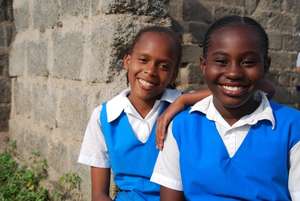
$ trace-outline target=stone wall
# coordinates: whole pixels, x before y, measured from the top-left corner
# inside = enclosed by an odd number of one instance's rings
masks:
[[[109,0],[14,0],[13,9],[17,34],[11,46],[9,70],[12,84],[12,101],[10,123],[10,137],[17,140],[18,151],[25,156],[33,150],[37,150],[47,159],[50,166],[50,176],[53,180],[65,172],[77,171],[83,179],[83,191],[87,197],[90,191],[88,168],[76,164],[77,157],[85,128],[92,109],[98,104],[110,98],[126,86],[125,74],[122,68],[120,59],[125,48],[124,44],[128,44],[133,35],[142,27],[153,24],[172,26],[178,31],[183,32],[183,42],[184,46],[182,66],[178,80],[179,88],[184,90],[196,88],[203,85],[203,81],[197,67],[201,48],[201,40],[204,32],[208,25],[216,18],[226,14],[240,14],[253,16],[257,19],[267,28],[271,41],[271,55],[273,60],[270,77],[274,81],[278,92],[276,98],[282,102],[295,105],[300,102],[300,96],[295,84],[299,83],[300,77],[294,70],[296,59],[296,54],[300,49],[299,43],[300,23],[300,6],[298,0],[206,0]],[[4,96],[9,99],[9,95]]]
[[[166,16],[166,6],[160,1],[133,1],[81,0],[14,0],[13,8],[17,33],[11,47],[9,72],[12,79],[12,103],[10,123],[10,136],[17,141],[18,151],[25,156],[33,150],[37,150],[47,159],[49,166],[50,178],[55,179],[66,172],[74,171],[79,173],[84,180],[83,185],[85,194],[89,195],[89,168],[76,164],[80,146],[86,125],[92,110],[95,106],[113,96],[126,87],[126,80],[125,73],[122,69],[120,59],[124,50],[124,46],[140,28],[153,24],[169,25],[170,21]]]
[[[198,72],[199,56],[201,53],[201,43],[206,29],[210,23],[221,16],[234,14],[250,16],[259,21],[267,31],[270,41],[271,68],[268,77],[274,82],[276,89],[276,94],[274,98],[280,102],[300,108],[300,74],[296,72],[296,65],[297,53],[300,52],[300,1],[296,0],[178,0],[174,1],[170,1],[169,10],[170,15],[176,20],[177,29],[182,31],[184,34],[183,40],[184,44],[182,67],[178,82],[180,88],[185,89],[194,89],[199,87],[199,85],[203,85],[203,80]]]
[[[8,131],[8,122],[10,111],[10,104],[11,100],[10,97],[11,89],[11,85],[8,72],[8,62],[9,46],[12,38],[14,25],[13,27],[12,4],[12,0],[0,0],[0,132]]]

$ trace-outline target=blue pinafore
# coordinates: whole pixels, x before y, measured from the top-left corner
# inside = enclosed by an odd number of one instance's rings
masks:
[[[106,105],[104,102],[100,115],[100,119],[103,133],[108,150],[112,170],[114,177],[114,181],[120,190],[115,199],[117,201],[159,201],[159,185],[156,184],[150,181],[150,179],[158,153],[158,151],[155,146],[155,124],[148,139],[145,143],[140,142],[135,135],[124,111],[122,113],[118,118],[111,122],[107,122],[107,110]],[[166,108],[168,104],[167,102],[163,102],[164,106],[162,111]]]

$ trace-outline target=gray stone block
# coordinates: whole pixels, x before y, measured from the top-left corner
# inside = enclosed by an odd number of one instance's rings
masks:
[[[184,63],[199,63],[200,59],[200,55],[202,54],[202,48],[201,48],[197,45],[183,45],[182,52],[182,58],[181,62]]]
[[[204,38],[205,33],[208,28],[208,24],[201,23],[195,22],[190,22],[188,25],[188,29],[189,31],[196,40],[198,45],[202,46],[202,42]]]
[[[87,80],[93,82],[112,82],[114,76],[119,74],[122,69],[122,59],[124,52],[126,48],[137,31],[138,27],[133,24],[134,19],[132,16],[124,15],[108,17],[99,18],[93,22],[92,26],[91,35],[88,39],[87,43],[90,48],[90,52],[86,57],[88,65],[84,66],[81,73],[82,79]]]
[[[10,106],[11,105],[7,104],[0,103],[0,122],[4,122],[8,123],[8,121],[10,113]]]
[[[225,5],[232,5],[240,7],[244,7],[246,3],[244,2],[247,0],[222,0],[222,3]],[[255,0],[254,1],[255,3]]]
[[[66,145],[61,142],[55,142],[48,140],[49,146],[48,162],[55,171],[59,174],[61,174],[68,171],[68,168],[66,164],[68,157],[68,151]]]
[[[23,118],[14,118],[16,117],[9,119],[9,128],[10,140],[15,141],[16,141],[17,151],[19,153],[21,153],[22,157],[27,153],[30,151],[25,148],[25,144],[24,137],[26,132],[28,132],[28,127],[29,124],[26,125],[27,121],[22,119]]]
[[[145,15],[150,16],[163,17],[167,15],[167,9],[166,2],[161,0],[156,1],[152,0],[138,0],[134,1],[128,0],[109,0],[111,1],[104,0],[100,0],[100,4],[99,4],[101,12],[107,14],[114,14],[129,13],[137,15]]]
[[[33,120],[37,122],[41,122],[42,124],[47,125],[47,127],[52,129],[55,128],[56,124],[56,111],[57,103],[56,105],[57,98],[57,94],[55,93],[55,89],[51,90],[49,90],[49,88],[46,83],[42,84],[37,84],[33,85],[32,94],[33,101],[34,103],[34,107],[32,108],[32,112]]]
[[[271,59],[271,69],[275,69],[281,71],[282,71],[294,68],[296,60],[296,54],[294,53],[290,53],[281,51],[279,52],[273,51],[269,51]]]
[[[26,42],[21,42],[23,43],[13,43],[11,47],[11,50],[9,56],[9,72],[10,76],[22,76],[24,72],[25,67],[27,66],[26,61],[27,50],[27,46]]]
[[[7,77],[8,77],[8,53],[3,53],[5,54],[0,55],[0,76]]]
[[[273,14],[269,20],[268,23],[267,27],[269,30],[276,31],[280,31],[280,32],[289,34],[293,32],[294,31],[293,20],[290,16],[279,13],[277,14]]]
[[[299,0],[286,0],[282,2],[282,9],[287,12],[289,13],[293,13],[299,15],[300,11],[300,4]]]
[[[10,103],[11,93],[11,82],[9,78],[7,77],[8,78],[2,77],[0,77],[0,104],[3,103]]]
[[[252,15],[255,11],[257,8],[259,1],[260,0],[245,0],[245,11],[247,15]]]
[[[284,50],[292,51],[296,51],[299,52],[300,50],[300,36],[296,36],[286,35],[283,38],[283,46]]]
[[[223,6],[221,7],[217,7],[215,10],[215,18],[217,19],[227,15],[244,15],[244,10],[243,8],[235,7],[231,7]]]
[[[16,115],[22,115],[28,118],[32,117],[31,116],[32,105],[31,84],[24,82],[22,82],[16,79],[13,79],[12,90],[13,90],[13,94],[12,98],[14,99],[13,103],[15,104],[11,107],[14,107],[14,112],[15,110]]]
[[[186,21],[192,21],[201,22],[205,24],[208,24],[212,23],[213,19],[213,6],[210,4],[205,4],[200,2],[202,1],[188,0],[184,0],[183,3],[183,19]]]
[[[252,17],[256,20],[266,29],[267,29],[268,24],[269,20],[272,16],[272,12],[269,12],[261,11],[258,9],[256,9],[256,10],[251,17]]]
[[[61,91],[61,98],[60,96],[58,100],[57,117],[57,127],[60,129],[66,130],[74,135],[80,134],[81,135],[84,131],[88,120],[87,109],[88,95],[81,91],[83,90],[78,87],[72,87],[71,85]]]
[[[60,9],[59,5],[58,0],[34,0],[33,3],[33,16],[32,14],[33,20],[33,24],[34,28],[38,28],[36,29],[52,26],[56,23],[59,17],[59,13]]]
[[[92,16],[97,15],[101,13],[99,6],[99,1],[101,0],[90,0],[91,2],[91,14]]]
[[[28,75],[43,76],[48,76],[49,72],[48,74],[47,66],[48,58],[47,43],[42,41],[37,41],[39,42],[28,42],[27,47],[28,47],[28,51],[27,68],[27,73]]]
[[[14,10],[14,22],[16,26],[16,30],[19,32],[24,30],[28,28],[29,26],[30,15],[29,10],[29,1],[26,1],[18,0],[18,4],[17,8],[15,5]]]
[[[54,45],[53,46],[54,64],[53,69],[49,69],[51,75],[56,77],[74,80],[78,80],[80,76],[80,69],[82,65],[83,57],[83,36],[81,33],[77,32],[63,34],[56,32],[54,34],[53,41]]]
[[[258,8],[259,6],[259,9],[268,11],[272,10],[273,11],[280,11],[281,7],[282,4],[284,0],[260,0],[259,3]]]
[[[23,145],[27,153],[27,154],[31,154],[32,152],[36,152],[40,154],[42,157],[43,158],[46,156],[49,150],[48,139],[46,135],[46,134],[50,134],[44,130],[41,132],[36,131],[36,129],[29,129],[28,131],[24,133],[24,145]]]
[[[74,16],[79,16],[77,15],[84,16],[88,16],[89,14],[90,2],[93,0],[61,0],[62,15],[68,14]]]
[[[280,50],[282,47],[282,39],[283,41],[282,37],[283,38],[281,34],[273,33],[268,33],[269,40],[270,44],[269,43],[269,48],[275,50]]]
[[[184,10],[183,7],[184,2],[188,0],[177,0],[175,1],[169,1],[168,4],[168,13],[172,18],[173,19],[177,21],[178,22],[182,22],[184,16],[183,11]]]

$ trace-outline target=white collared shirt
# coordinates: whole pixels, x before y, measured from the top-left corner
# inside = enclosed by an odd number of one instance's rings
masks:
[[[116,96],[107,102],[107,116],[108,122],[111,122],[119,117],[123,111],[126,113],[129,122],[138,140],[145,144],[159,115],[161,111],[162,107],[162,101],[166,101],[171,103],[181,94],[178,90],[166,89],[160,100],[156,100],[155,104],[149,113],[143,119],[141,116],[136,110],[127,97],[131,89],[126,89]],[[95,167],[105,168],[109,168],[110,166],[109,158],[107,148],[101,128],[99,119],[99,115],[101,111],[101,106],[97,106],[94,110],[91,116],[85,132],[84,138],[82,143],[80,152],[78,162],[83,164]]]
[[[271,107],[267,98],[263,93],[260,93],[261,97],[261,102],[258,108],[252,113],[243,117],[231,126],[227,123],[214,106],[212,95],[198,102],[191,108],[190,112],[199,111],[206,114],[207,118],[213,121],[215,121],[216,127],[222,139],[230,157],[233,157],[245,138],[251,126],[262,120],[267,120],[271,122],[273,129],[275,126],[275,121]],[[168,129],[168,133],[164,145],[164,149],[160,152],[154,168],[151,180],[152,181],[168,188],[180,191],[183,190],[180,172],[179,159],[179,152],[177,144],[172,132],[172,121]],[[300,141],[292,149],[290,152],[290,160],[289,183],[289,190],[293,200],[300,200]]]

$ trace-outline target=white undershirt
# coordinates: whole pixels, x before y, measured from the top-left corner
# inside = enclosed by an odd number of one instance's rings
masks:
[[[261,94],[262,99],[258,108],[252,113],[241,118],[241,119],[231,126],[227,123],[216,109],[212,101],[212,96],[208,97],[197,103],[191,108],[190,112],[195,111],[199,111],[205,114],[208,119],[215,121],[216,127],[221,137],[230,157],[233,157],[245,138],[251,126],[264,119],[269,120],[272,124],[273,129],[275,124],[275,122],[271,107],[267,98],[262,92]],[[163,151],[160,152],[154,168],[151,180],[152,181],[161,185],[175,190],[182,191],[182,185],[179,162],[179,152],[177,144],[172,132],[172,122],[168,129],[168,134],[165,142]],[[293,200],[300,201],[300,141],[290,150],[290,159],[289,182],[289,190]]]

